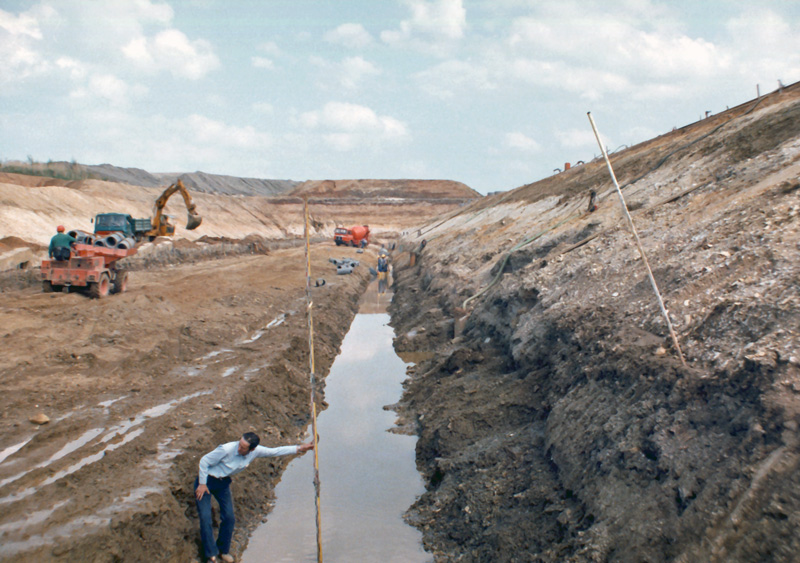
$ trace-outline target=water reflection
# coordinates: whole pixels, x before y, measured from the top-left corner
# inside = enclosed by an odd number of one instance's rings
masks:
[[[407,365],[396,356],[392,347],[392,331],[387,314],[360,315],[356,317],[326,380],[325,399],[330,405],[318,418],[323,550],[324,560],[329,563],[354,561],[411,563],[431,561],[431,557],[422,550],[420,533],[402,520],[402,514],[425,489],[415,466],[415,437],[394,434],[386,431],[394,425],[395,414],[381,407],[399,401]],[[313,456],[308,454],[291,462],[276,490],[276,505],[267,522],[256,530],[242,559],[243,563],[316,561],[316,538],[313,479]]]

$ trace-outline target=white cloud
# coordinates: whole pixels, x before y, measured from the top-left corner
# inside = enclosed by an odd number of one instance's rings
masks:
[[[58,16],[47,32],[73,50],[81,50],[93,59],[106,59],[118,53],[120,49],[138,37],[147,35],[149,28],[162,29],[170,25],[174,16],[173,8],[166,2],[154,2],[150,0],[117,0],[101,2],[87,2],[83,0],[60,0],[52,3],[58,11]]]
[[[768,9],[754,6],[739,16],[728,21],[726,25],[731,40],[730,50],[734,53],[733,57],[736,61],[735,69],[742,78],[754,81],[764,81],[774,84],[776,80],[783,78],[785,84],[787,78],[800,76],[800,21],[796,19],[791,23]]]
[[[89,84],[90,91],[97,96],[110,100],[124,100],[128,91],[127,83],[112,75],[96,75],[91,77]]]
[[[60,69],[67,71],[73,80],[78,80],[83,78],[88,74],[88,70],[85,64],[80,61],[64,56],[58,58],[56,61],[56,66]]]
[[[346,90],[351,91],[356,90],[361,84],[365,77],[370,76],[379,75],[380,71],[375,65],[359,56],[354,57],[348,57],[337,63],[331,62],[319,57],[311,57],[310,62],[321,70],[317,78],[318,85],[327,89],[334,85]]]
[[[463,38],[466,27],[466,13],[462,0],[404,0],[411,12],[411,18],[401,22],[398,30],[387,30],[380,33],[381,40],[390,45],[400,47],[409,46],[436,55],[444,55],[452,49],[454,43]]]
[[[596,25],[575,25],[569,21],[570,13],[562,19],[547,20],[531,17],[520,18],[513,23],[508,44],[518,52],[532,55],[539,59],[582,61],[589,65],[595,64],[604,68],[640,73],[646,76],[667,77],[687,74],[704,75],[720,64],[728,64],[715,45],[701,38],[694,38],[660,30],[646,31],[618,19],[611,14],[598,15]]]
[[[504,144],[507,148],[520,151],[521,152],[531,153],[539,151],[541,147],[540,144],[533,139],[520,132],[510,132],[505,135]]]
[[[183,123],[187,138],[193,139],[195,144],[209,145],[218,144],[224,147],[240,149],[257,150],[269,148],[273,142],[272,137],[265,133],[261,133],[251,126],[240,127],[229,125],[221,121],[211,119],[201,115],[193,114],[187,117]]]
[[[683,84],[712,79],[732,66],[733,57],[719,46],[701,37],[691,37],[679,31],[669,16],[669,6],[655,6],[648,0],[619,4],[566,2],[555,7],[543,7],[513,21],[508,33],[507,46],[515,62],[511,69],[512,73],[531,82],[581,93],[586,99],[596,99],[607,93],[619,92],[630,89],[632,85],[658,90],[657,86],[679,83]],[[660,89],[660,95],[674,95],[676,90]]]
[[[34,39],[42,40],[42,33],[40,29],[38,19],[30,12],[26,12],[16,16],[10,13],[0,10],[0,28],[11,36],[22,37],[27,36]]]
[[[134,39],[122,49],[125,56],[142,68],[151,71],[170,71],[173,75],[192,79],[198,79],[220,66],[219,59],[213,51],[211,44],[204,40],[190,41],[184,33],[176,29],[169,29],[160,32],[151,38],[141,36]]]
[[[589,100],[598,99],[602,94],[627,91],[631,86],[625,76],[602,69],[572,66],[562,61],[551,62],[532,59],[516,58],[503,63],[495,67],[495,71],[510,78],[536,86],[546,87],[555,91],[564,90],[578,94],[582,98]]]
[[[272,60],[264,57],[255,56],[251,58],[251,62],[253,67],[257,68],[261,68],[270,70],[274,69],[274,64]]]
[[[406,125],[396,118],[376,114],[371,108],[354,104],[338,102],[329,102],[319,111],[307,112],[299,116],[299,123],[308,129],[321,131],[328,145],[337,150],[344,151],[351,150],[357,147],[375,147],[387,141],[394,141],[407,139],[409,135]]]
[[[323,37],[325,41],[336,44],[342,45],[346,47],[355,49],[365,47],[373,42],[372,37],[361,24],[353,23],[347,23],[341,25],[334,30],[326,32]]]
[[[148,40],[144,31],[146,27],[163,27],[172,21],[175,12],[168,3],[149,0],[117,0],[97,3],[80,0],[59,0],[59,2],[43,2],[24,12],[16,15],[0,10],[0,59],[3,63],[0,73],[8,81],[21,81],[31,76],[67,70],[73,80],[92,72],[99,74],[125,72],[120,63],[121,54],[139,64],[145,63],[158,68],[169,68],[181,76],[195,77],[204,74],[206,68],[218,64],[207,43],[200,41],[190,43],[178,30],[167,30]]]
[[[174,118],[158,114],[136,115],[117,107],[101,107],[87,109],[76,116],[93,133],[80,140],[75,156],[83,162],[110,162],[124,166],[139,166],[151,171],[200,170],[219,173],[229,173],[241,162],[263,162],[274,148],[274,140],[272,136],[251,126],[239,126],[198,114]]]
[[[132,98],[137,98],[147,94],[147,88],[140,85],[131,86],[117,76],[110,74],[92,74],[86,83],[71,92],[70,96],[73,101],[85,102],[84,107],[90,108],[95,107],[100,103],[111,107],[121,108],[128,105]]]
[[[42,40],[44,36],[41,27],[41,21],[54,16],[55,12],[50,6],[37,6],[17,16],[11,13],[0,10],[0,61],[0,81],[7,83],[22,81],[30,77],[48,72],[53,67],[40,51]]]

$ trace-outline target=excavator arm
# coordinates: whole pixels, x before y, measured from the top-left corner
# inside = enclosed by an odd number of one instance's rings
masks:
[[[196,212],[196,206],[182,181],[179,178],[175,183],[171,185],[159,196],[154,205],[154,215],[152,219],[152,230],[149,236],[162,236],[168,234],[172,234],[167,232],[170,226],[163,215],[164,209],[169,199],[174,193],[179,191],[184,200],[188,214],[186,229],[193,230],[200,226],[203,218]],[[174,227],[172,229],[174,233]]]

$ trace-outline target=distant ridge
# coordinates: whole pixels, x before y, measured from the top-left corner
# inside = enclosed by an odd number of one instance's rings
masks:
[[[330,199],[348,199],[352,200],[381,198],[385,199],[412,200],[418,199],[427,200],[442,200],[465,201],[482,198],[481,194],[461,182],[449,180],[387,179],[347,179],[345,180],[310,180],[300,184],[287,195],[299,197],[308,197]]]
[[[180,178],[190,190],[206,193],[232,195],[267,196],[282,195],[292,190],[299,182],[288,180],[273,180],[250,178],[243,178],[231,176],[211,174],[198,171],[191,173],[164,173],[154,174],[160,181],[160,185],[168,185]]]
[[[110,164],[88,165],[62,161],[51,161],[46,163],[34,162],[10,161],[3,164],[0,170],[9,172],[56,178],[68,180],[95,179],[145,187],[165,187],[180,178],[192,190],[205,193],[229,195],[272,196],[283,194],[293,189],[299,182],[288,180],[274,180],[238,177],[205,173],[200,171],[191,173],[151,173],[139,168],[128,168],[115,166]]]
[[[302,182],[290,180],[247,178],[208,173],[200,171],[192,172],[151,173],[143,169],[121,167],[109,164],[87,165],[74,162],[50,161],[46,163],[34,162],[8,161],[0,165],[0,172],[6,172],[61,179],[67,181],[93,179],[151,188],[165,187],[181,179],[190,191],[211,194],[291,198],[311,197],[319,201],[325,200],[356,203],[368,200],[379,200],[383,202],[396,202],[418,200],[457,203],[465,203],[482,197],[482,195],[463,183],[451,180],[419,179],[375,179],[309,180]]]
[[[160,185],[160,181],[157,177],[142,169],[136,168],[125,168],[119,167],[109,164],[103,164],[99,165],[78,165],[88,172],[90,176],[104,180],[146,187],[156,187]]]

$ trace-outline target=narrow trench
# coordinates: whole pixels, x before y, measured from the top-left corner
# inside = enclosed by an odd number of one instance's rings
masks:
[[[424,491],[422,479],[416,469],[415,456],[416,437],[388,432],[395,424],[395,414],[382,407],[400,401],[407,365],[395,353],[392,342],[393,333],[385,309],[391,294],[378,297],[372,284],[366,294],[326,379],[325,399],[329,406],[318,415],[320,481],[321,485],[322,549],[325,562],[378,561],[404,563],[426,562],[432,559],[422,548],[420,532],[403,522],[403,514]],[[291,461],[275,490],[275,505],[267,521],[255,530],[242,557],[242,563],[281,562],[313,562],[317,560],[313,469],[313,456],[309,454]]]

